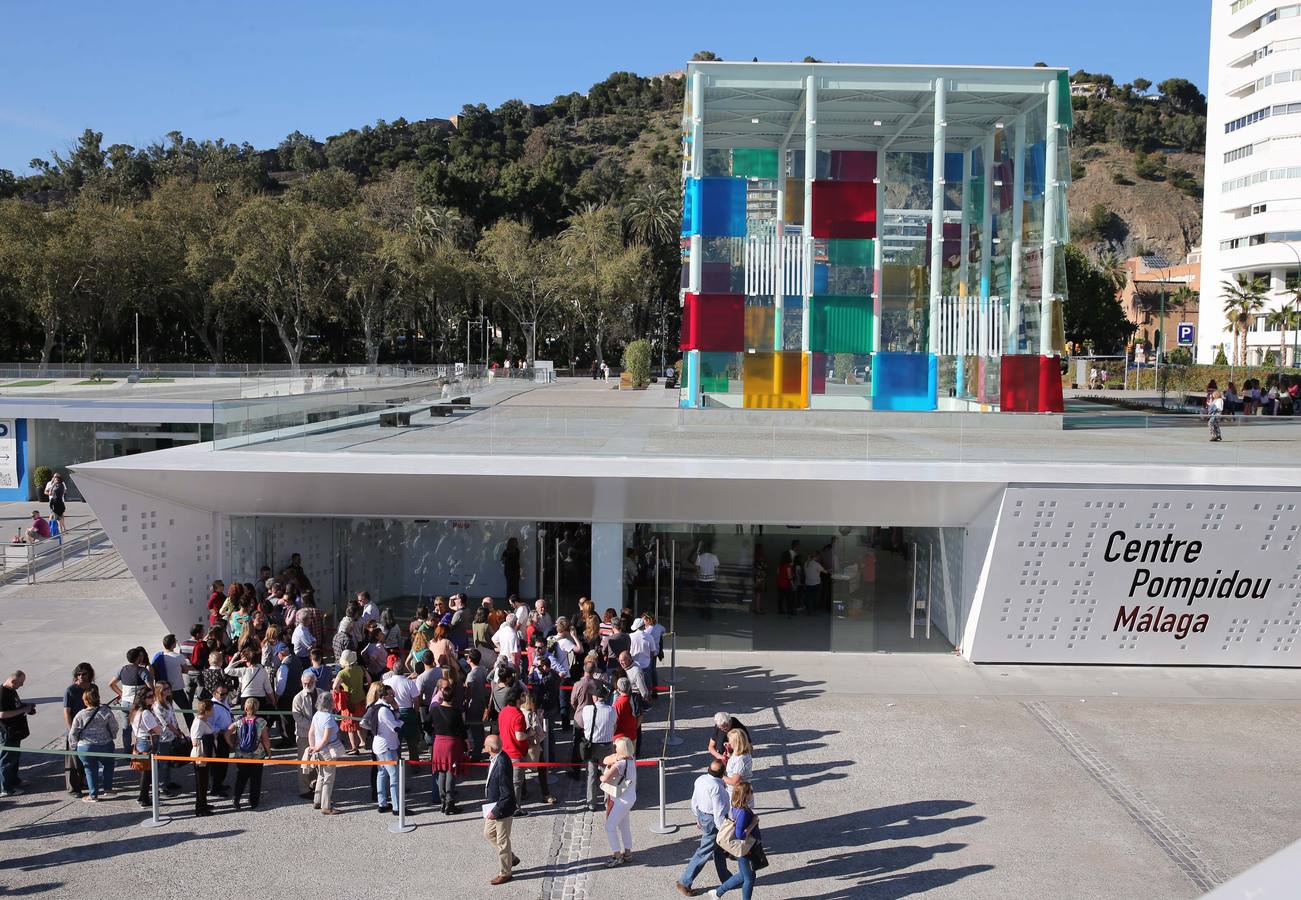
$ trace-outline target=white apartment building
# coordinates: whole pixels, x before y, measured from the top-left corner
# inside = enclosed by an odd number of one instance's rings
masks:
[[[1268,313],[1290,303],[1300,306],[1295,293],[1301,268],[1301,3],[1287,0],[1216,0],[1212,3],[1204,209],[1202,291],[1197,342],[1199,362],[1212,363],[1221,344],[1232,359],[1233,337],[1226,322],[1222,281],[1240,274],[1267,279],[1270,290],[1263,307],[1247,333],[1247,364],[1261,363],[1269,349],[1285,348],[1285,364],[1295,365],[1300,335],[1267,322]]]

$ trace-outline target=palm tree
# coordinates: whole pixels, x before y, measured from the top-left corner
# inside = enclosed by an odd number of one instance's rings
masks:
[[[1239,274],[1233,279],[1226,279],[1221,284],[1221,289],[1225,297],[1224,309],[1227,324],[1235,334],[1234,354],[1238,365],[1246,365],[1247,335],[1252,319],[1264,308],[1264,298],[1268,291],[1268,286],[1264,278],[1250,278],[1244,274]]]
[[[1179,311],[1181,323],[1186,321],[1186,314],[1190,306],[1199,302],[1199,292],[1194,290],[1185,284],[1180,286],[1169,298],[1170,307]]]
[[[634,240],[652,247],[664,244],[676,244],[679,234],[681,213],[680,208],[681,198],[678,192],[667,187],[650,185],[643,188],[628,198],[623,207],[625,226],[630,237]]]
[[[1291,300],[1278,309],[1270,311],[1266,316],[1266,325],[1271,328],[1277,328],[1279,332],[1280,342],[1278,361],[1280,367],[1284,366],[1286,358],[1286,336],[1288,331],[1298,328],[1298,319],[1301,319]]]
[[[1128,282],[1129,278],[1129,273],[1124,261],[1115,251],[1108,251],[1099,257],[1099,266],[1105,279],[1111,286],[1114,294],[1118,295]]]

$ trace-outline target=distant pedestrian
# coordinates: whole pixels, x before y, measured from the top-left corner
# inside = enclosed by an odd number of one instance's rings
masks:
[[[722,762],[715,760],[709,764],[708,771],[697,778],[694,785],[691,806],[700,834],[700,843],[675,885],[678,892],[685,896],[693,896],[691,885],[708,861],[712,858],[720,885],[728,881],[731,875],[726,866],[726,854],[717,846],[716,835],[729,815],[730,801],[728,789],[722,780],[724,771]]]
[[[509,758],[502,750],[501,738],[496,735],[489,735],[485,741],[485,747],[490,759],[486,782],[485,800],[493,806],[485,811],[484,836],[498,853],[499,874],[489,881],[493,886],[507,883],[512,879],[513,867],[520,862],[513,853],[511,843],[511,833],[513,818],[516,812],[516,800],[514,790],[512,765]]]
[[[94,668],[88,663],[82,662],[75,667],[72,674],[72,684],[65,689],[64,702],[65,727],[69,730],[69,736],[64,747],[69,750],[76,750],[76,740],[71,736],[74,720],[86,707],[83,694],[92,687],[96,687],[96,694],[98,698],[98,690],[94,683]],[[81,798],[83,792],[87,787],[84,768],[81,758],[75,754],[66,757],[65,766],[66,783],[69,795]],[[115,737],[118,730],[115,726],[113,733]]]
[[[1221,423],[1221,418],[1225,410],[1225,401],[1222,392],[1217,390],[1212,392],[1211,398],[1208,404],[1208,422],[1210,433],[1210,442],[1222,442]]]
[[[334,714],[334,702],[331,694],[321,690],[317,699],[317,708],[309,727],[309,751],[313,759],[320,761],[331,761],[343,758],[346,753]],[[333,789],[338,769],[335,765],[315,766],[317,770],[315,781],[313,808],[320,809],[323,815],[336,815],[340,812],[332,806]]]
[[[262,760],[271,757],[271,748],[265,721],[257,716],[259,702],[250,696],[243,704],[244,715],[231,724],[229,731],[234,746],[230,755],[237,760]],[[248,787],[248,805],[250,810],[256,810],[259,804],[263,769],[262,762],[237,762],[235,784],[233,794],[233,806],[236,811],[240,811],[245,787]]]
[[[108,754],[113,752],[119,725],[110,707],[101,704],[98,688],[92,684],[81,695],[83,707],[75,715],[70,725],[68,735],[69,746],[77,751],[83,770],[87,792],[83,802],[97,802],[103,796],[113,794],[114,758],[90,754]]]
[[[215,752],[215,737],[211,724],[213,716],[213,702],[209,700],[196,700],[193,707],[194,716],[189,733],[193,748],[192,756],[210,758]],[[209,772],[208,764],[196,758],[194,764],[196,789],[195,794],[195,817],[205,817],[214,814],[215,810],[208,802]]]
[[[601,808],[598,797],[600,778],[602,773],[601,762],[612,752],[616,717],[610,702],[609,691],[604,684],[598,682],[593,694],[595,702],[583,708],[577,720],[580,734],[580,754],[587,762],[587,782],[586,801],[590,811],[597,811]]]
[[[64,518],[66,507],[66,486],[60,474],[56,472],[44,487],[44,493],[52,513],[58,524],[60,534],[65,531]]]
[[[452,705],[451,681],[442,677],[437,682],[436,703],[429,710],[429,720],[433,741],[431,749],[431,770],[434,776],[434,792],[445,815],[456,815],[459,811],[455,804],[455,779],[463,770],[465,761],[467,730],[465,720],[459,705]]]

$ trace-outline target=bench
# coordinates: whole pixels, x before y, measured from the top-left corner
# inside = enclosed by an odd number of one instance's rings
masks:
[[[460,397],[452,398],[449,402],[452,404],[468,406],[471,402],[469,396],[462,396]]]
[[[406,411],[389,412],[381,413],[379,417],[379,423],[380,427],[406,427],[410,425],[411,412]]]
[[[429,408],[429,413],[431,417],[447,417],[452,416],[455,408],[449,404],[435,404]]]
[[[400,406],[409,402],[409,397],[399,397],[397,398],[389,398],[385,400],[385,403],[390,406]]]

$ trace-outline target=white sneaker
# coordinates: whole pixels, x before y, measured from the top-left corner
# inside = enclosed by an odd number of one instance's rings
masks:
[[[719,900],[720,896],[716,889],[711,889],[706,896],[714,900]]]

